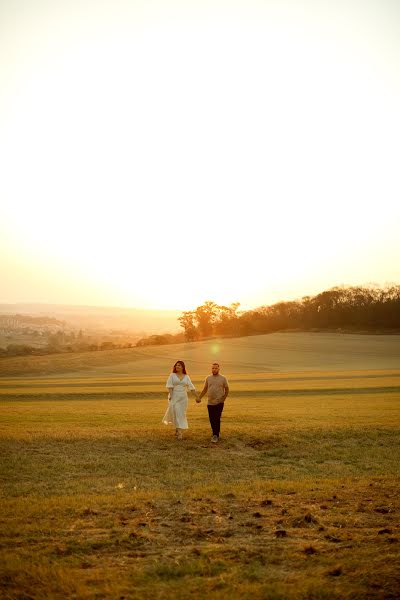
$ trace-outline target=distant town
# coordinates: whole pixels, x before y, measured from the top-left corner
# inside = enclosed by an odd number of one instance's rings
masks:
[[[0,356],[17,356],[33,354],[48,354],[62,352],[77,352],[129,348],[137,345],[140,340],[156,332],[171,330],[178,330],[177,311],[169,311],[173,314],[157,311],[147,311],[101,307],[84,307],[45,305],[25,305],[17,306],[22,312],[11,312],[12,305],[0,305]],[[50,314],[37,314],[46,311]]]

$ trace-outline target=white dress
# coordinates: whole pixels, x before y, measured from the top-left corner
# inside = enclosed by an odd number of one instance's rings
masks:
[[[166,386],[168,388],[173,388],[169,402],[168,408],[162,420],[163,424],[173,424],[176,428],[183,429],[188,429],[188,424],[186,416],[186,412],[188,404],[188,400],[187,389],[191,390],[195,390],[195,387],[192,383],[189,376],[186,373],[181,381],[176,373],[171,373],[167,381]]]

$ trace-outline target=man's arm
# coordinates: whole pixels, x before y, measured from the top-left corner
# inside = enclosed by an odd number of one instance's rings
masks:
[[[205,395],[208,389],[208,382],[206,378],[205,383],[203,389],[199,395],[198,400],[196,401],[201,402],[202,397]]]
[[[226,399],[229,393],[229,386],[227,381],[224,385],[224,387],[225,393],[224,393],[222,401],[224,402]]]

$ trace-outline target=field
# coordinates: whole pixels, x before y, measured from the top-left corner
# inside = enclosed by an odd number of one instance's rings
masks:
[[[237,373],[272,373],[302,371],[355,369],[359,370],[399,368],[400,362],[400,335],[361,335],[326,333],[277,333],[275,334],[229,339],[217,339],[201,342],[161,346],[32,357],[3,358],[0,362],[0,376],[56,376],[60,374],[64,377],[70,375],[88,377],[107,375],[149,376],[158,375],[165,377],[177,359],[184,359],[187,363],[190,374],[204,377],[210,370],[210,361],[219,360],[226,374]]]
[[[44,365],[38,356],[30,360],[6,359],[1,362],[0,396],[1,414],[1,567],[0,594],[7,599],[52,598],[184,598],[327,599],[399,598],[400,582],[399,464],[400,388],[399,338],[395,336],[314,336],[310,334],[276,335],[151,349],[119,351],[106,364],[104,353],[83,354],[79,363],[71,364],[75,357],[54,357]],[[211,445],[206,406],[190,403],[188,414],[190,428],[180,443],[160,421],[166,408],[165,382],[172,359],[185,359],[198,389],[215,355],[220,359],[232,388],[224,411],[220,444]]]

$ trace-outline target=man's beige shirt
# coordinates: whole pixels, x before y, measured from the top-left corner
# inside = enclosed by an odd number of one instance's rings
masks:
[[[220,374],[216,375],[211,375],[207,377],[205,381],[205,385],[207,388],[208,404],[213,405],[219,404],[224,401],[223,396],[224,398],[226,388],[228,388],[228,382],[225,376]]]

